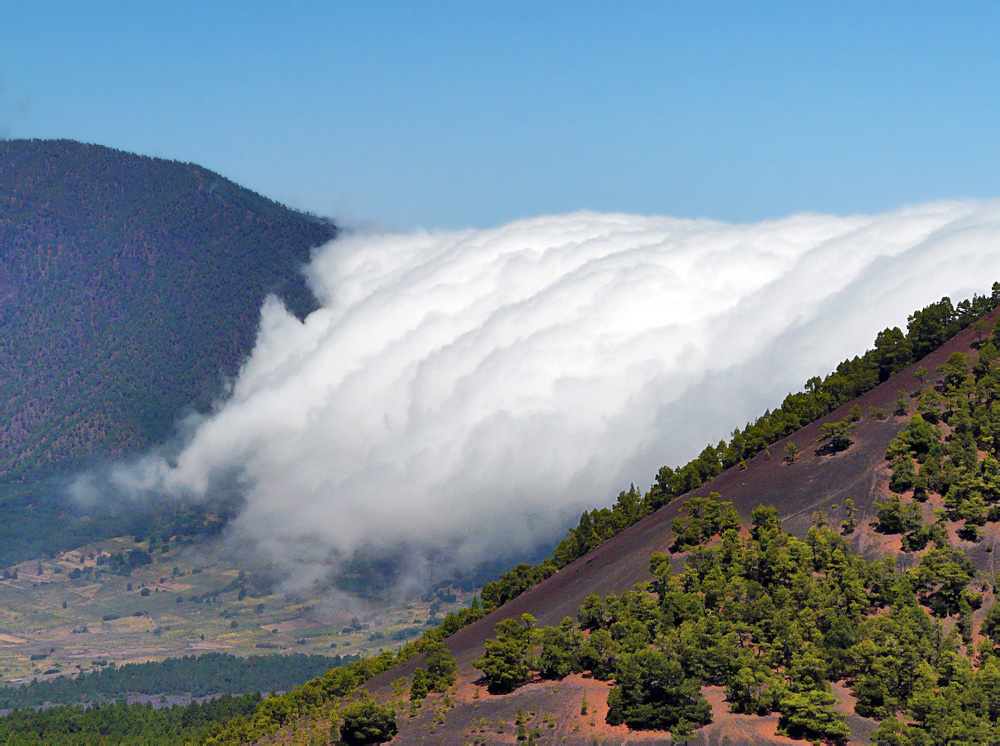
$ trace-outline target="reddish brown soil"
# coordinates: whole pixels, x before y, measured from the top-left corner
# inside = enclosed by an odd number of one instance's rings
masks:
[[[474,738],[490,743],[513,742],[516,731],[513,725],[518,706],[529,712],[555,714],[555,728],[542,727],[541,743],[569,743],[670,742],[667,733],[639,733],[604,725],[607,685],[575,676],[556,685],[551,682],[531,684],[505,697],[490,697],[481,686],[479,699],[472,699],[472,684],[481,674],[472,665],[499,620],[531,613],[541,625],[556,624],[566,616],[575,617],[577,609],[588,594],[619,593],[638,582],[649,580],[648,559],[653,552],[666,550],[671,541],[670,524],[685,496],[636,524],[493,613],[449,638],[447,644],[458,660],[461,695],[433,731],[426,712],[415,718],[399,717],[400,732],[394,743],[471,743]],[[880,421],[870,415],[872,406],[890,410],[900,393],[912,398],[920,386],[913,374],[921,364],[931,372],[927,386],[934,378],[934,371],[955,351],[969,352],[977,334],[970,327],[931,354],[876,388],[770,447],[770,455],[760,454],[749,460],[746,469],[734,467],[690,495],[720,492],[747,521],[756,505],[776,505],[788,531],[801,535],[810,527],[815,510],[825,510],[840,521],[845,500],[852,497],[858,509],[858,529],[852,541],[856,550],[868,554],[898,551],[898,543],[865,527],[874,517],[873,502],[884,485],[884,455],[889,442],[905,425],[909,417],[893,417]],[[789,742],[775,734],[776,719],[729,714],[720,690],[705,689],[713,705],[714,723],[700,731],[696,744]],[[856,403],[864,413],[852,436],[855,442],[847,451],[834,455],[819,455],[820,428],[825,423],[843,419]],[[411,673],[423,661],[418,657],[370,682],[369,690],[380,697],[390,697],[390,682]],[[876,724],[851,714],[848,721],[857,742],[865,742]],[[970,549],[970,556],[981,568],[991,567],[992,555],[983,550],[986,541]],[[802,452],[794,464],[784,464],[782,457],[787,441],[793,441]],[[506,722],[504,733],[477,730],[481,719]],[[585,691],[594,715],[580,716],[580,702]],[[988,318],[991,326],[1000,312]],[[841,699],[850,694],[838,690]]]

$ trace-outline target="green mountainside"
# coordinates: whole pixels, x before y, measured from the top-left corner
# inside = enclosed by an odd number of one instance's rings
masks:
[[[232,376],[253,345],[261,302],[267,293],[277,293],[300,315],[310,311],[314,302],[298,270],[309,258],[311,248],[332,238],[337,230],[329,222],[292,211],[197,165],[141,156],[71,141],[0,141],[0,479],[7,483],[23,482],[98,459],[119,458],[168,437],[179,413],[189,407],[203,407],[219,394],[224,376]]]
[[[197,165],[146,157],[69,140],[0,140],[0,518],[0,566],[77,547],[91,541],[125,533],[201,534],[217,532],[234,506],[213,506],[214,516],[172,504],[141,515],[138,506],[97,507],[88,516],[62,498],[59,477],[102,461],[120,459],[167,439],[183,413],[208,407],[253,348],[261,303],[270,292],[279,295],[293,312],[303,316],[316,306],[300,271],[314,247],[334,238],[337,229],[329,221],[295,212]]]

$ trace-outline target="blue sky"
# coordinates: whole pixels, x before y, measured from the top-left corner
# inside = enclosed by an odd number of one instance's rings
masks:
[[[0,2],[0,127],[7,137],[67,137],[202,164],[275,199],[350,223],[374,221],[396,228],[490,226],[521,217],[586,209],[754,221],[801,211],[876,212],[934,198],[1000,196],[1000,3],[844,2],[651,3],[229,2]]]

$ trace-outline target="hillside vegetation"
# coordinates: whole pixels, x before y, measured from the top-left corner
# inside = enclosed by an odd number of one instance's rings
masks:
[[[314,247],[332,238],[337,230],[329,222],[295,212],[196,165],[141,156],[71,141],[0,141],[0,517],[0,565],[52,553],[131,530],[134,517],[114,510],[87,524],[54,496],[46,478],[103,460],[121,458],[169,437],[178,418],[190,409],[203,409],[218,396],[253,346],[261,303],[268,293],[278,293],[298,315],[308,313],[315,303],[299,272]],[[164,522],[203,532],[205,515],[172,509]],[[216,516],[226,519],[225,507]]]
[[[991,295],[965,300],[955,305],[947,298],[916,311],[909,317],[907,331],[889,327],[878,334],[873,348],[861,355],[843,362],[825,378],[815,377],[806,382],[804,391],[787,395],[779,408],[766,412],[755,421],[734,429],[730,440],[707,445],[695,459],[680,467],[662,466],[649,490],[643,495],[634,486],[620,493],[613,507],[596,509],[583,513],[577,526],[571,529],[551,557],[537,565],[520,564],[496,581],[486,584],[482,592],[483,607],[488,611],[498,608],[630,526],[678,497],[703,486],[726,470],[735,467],[745,468],[747,460],[763,452],[770,458],[768,446],[858,397],[939,347],[959,331],[976,322],[980,338],[988,331],[983,316],[1000,304],[1000,283],[994,283]],[[839,431],[830,430],[830,447],[834,451],[851,424],[846,422]],[[789,452],[775,455],[794,460],[799,448],[793,444]],[[675,527],[682,545],[685,541],[685,527]],[[876,415],[885,418],[891,413],[885,410]]]
[[[722,720],[712,736],[731,735],[756,718],[765,722],[749,728],[765,741],[783,736],[832,744],[869,737],[876,744],[997,743],[1000,739],[1000,710],[995,706],[1000,669],[1000,610],[993,558],[1000,512],[997,424],[1000,412],[999,324],[976,323],[968,353],[955,346],[932,367],[910,367],[915,384],[908,395],[898,395],[890,412],[853,405],[842,419],[823,422],[817,440],[803,438],[797,442],[818,450],[819,464],[799,477],[800,506],[842,485],[806,483],[855,448],[855,429],[866,420],[891,418],[904,424],[893,439],[872,455],[883,463],[857,463],[876,474],[866,505],[826,503],[834,512],[817,511],[801,540],[782,529],[777,509],[754,507],[748,532],[734,508],[717,493],[683,499],[671,524],[670,554],[653,553],[649,567],[653,581],[616,595],[588,597],[574,618],[538,630],[531,615],[499,622],[476,662],[490,691],[505,696],[530,682],[562,680],[580,673],[610,682],[598,704],[607,727],[640,731],[669,731],[675,739],[691,738],[715,720]],[[795,473],[800,451],[790,439],[783,453],[786,473]],[[865,549],[868,560],[851,549]]]
[[[203,406],[219,393],[223,375],[233,375],[253,344],[260,304],[268,292],[278,292],[299,314],[311,310],[313,301],[297,271],[313,248],[335,234],[332,224],[288,209],[196,165],[140,156],[72,141],[0,141],[0,475],[10,482],[95,458],[118,458],[168,436],[178,414],[187,406]]]

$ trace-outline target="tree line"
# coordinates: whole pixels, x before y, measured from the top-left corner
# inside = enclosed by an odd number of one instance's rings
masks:
[[[55,707],[44,710],[16,710],[0,720],[0,742],[21,746],[44,744],[102,746],[195,743],[210,724],[249,715],[260,705],[262,698],[259,693],[239,696],[227,695],[202,703],[156,709],[149,705],[118,703],[88,708],[79,705]]]
[[[55,704],[100,703],[122,699],[129,695],[156,695],[201,697],[226,693],[233,694],[286,691],[333,668],[345,666],[358,656],[325,656],[300,654],[239,657],[226,653],[207,653],[168,659],[164,661],[113,665],[72,678],[67,676],[0,688],[0,709],[29,708]]]
[[[1000,283],[993,283],[991,295],[976,295],[955,305],[947,297],[909,315],[906,334],[897,327],[885,329],[876,336],[874,347],[861,356],[846,360],[825,378],[813,377],[806,382],[804,391],[787,395],[779,408],[767,411],[755,421],[733,431],[730,440],[706,446],[696,458],[681,467],[662,467],[645,495],[633,486],[619,494],[612,507],[583,512],[576,528],[571,528],[550,557],[536,565],[520,564],[483,588],[481,595],[484,609],[491,612],[674,499],[709,482],[728,468],[745,464],[746,459],[763,452],[772,444],[866,392],[938,347],[959,331],[973,324],[1000,304]],[[831,438],[846,438],[851,423],[845,423],[844,433],[831,433]]]

